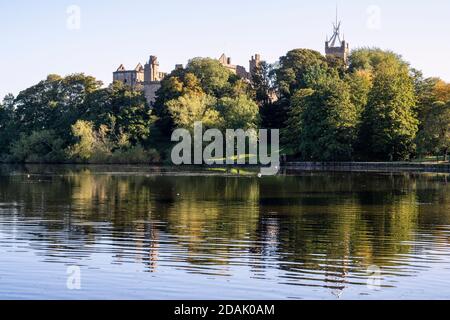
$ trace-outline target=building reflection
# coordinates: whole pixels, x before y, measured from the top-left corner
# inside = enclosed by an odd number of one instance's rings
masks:
[[[372,265],[380,266],[387,272],[403,273],[402,266],[408,266],[406,256],[434,247],[449,247],[450,231],[440,226],[450,225],[450,189],[446,175],[382,174],[376,175],[334,173],[303,173],[296,176],[287,175],[262,179],[251,176],[213,175],[181,175],[175,176],[136,174],[113,174],[85,169],[64,170],[64,174],[39,174],[30,167],[26,175],[4,175],[0,181],[0,231],[17,239],[25,239],[33,252],[45,261],[59,263],[86,259],[99,252],[109,254],[113,264],[140,263],[147,272],[155,273],[168,266],[193,273],[218,276],[232,275],[234,268],[248,267],[254,279],[274,279],[285,284],[328,287],[333,295],[340,297],[348,284],[366,284],[365,270]],[[424,229],[433,236],[417,241]],[[408,275],[407,267],[403,274]]]

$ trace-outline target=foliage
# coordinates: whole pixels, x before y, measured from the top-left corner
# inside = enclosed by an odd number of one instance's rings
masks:
[[[337,77],[330,77],[326,82],[318,84],[314,89],[300,89],[294,96],[293,100],[294,104],[289,114],[290,115],[286,131],[288,136],[293,135],[296,140],[292,139],[291,146],[296,150],[300,152],[302,158],[306,160],[334,161],[347,160],[352,158],[354,145],[356,142],[357,134],[356,130],[358,122],[358,114],[357,109],[351,100],[350,89],[348,85]],[[292,142],[297,142],[293,146]]]
[[[101,83],[92,77],[81,74],[76,74],[63,78],[56,75],[49,75],[47,79],[19,93],[14,102],[15,112],[21,116],[17,118],[17,123],[18,128],[22,134],[29,135],[35,131],[47,130],[51,129],[60,137],[66,140],[70,138],[70,128],[73,123],[87,113],[85,102],[88,96],[95,91],[99,89]]]
[[[362,49],[357,49],[352,52],[349,58],[349,68],[351,72],[359,70],[364,70],[368,71],[373,72],[381,65],[396,65],[399,67],[408,67],[408,64],[402,60],[401,56],[393,52],[389,51],[385,51],[378,48],[360,48]]]
[[[96,128],[104,125],[109,128],[109,138],[115,142],[119,142],[121,136],[125,134],[129,136],[132,144],[143,144],[147,143],[150,136],[150,128],[153,121],[150,107],[148,104],[142,91],[134,89],[119,82],[114,82],[109,88],[99,90],[94,94],[90,96],[87,102],[89,112],[85,119],[93,122]]]
[[[2,104],[0,102],[0,159],[8,154],[10,145],[15,137],[17,136],[17,129],[14,122],[14,96],[10,94],[5,97]]]
[[[317,161],[364,160],[409,160],[418,153],[425,156],[437,153],[447,154],[449,145],[449,117],[450,85],[438,78],[425,78],[421,72],[412,68],[396,53],[375,48],[363,48],[352,51],[348,67],[341,58],[323,56],[315,50],[297,49],[288,52],[272,65],[263,62],[256,69],[251,80],[241,79],[216,60],[208,58],[193,58],[185,68],[178,68],[163,79],[153,107],[148,104],[142,89],[116,82],[106,88],[92,76],[76,74],[65,77],[50,75],[44,80],[14,96],[8,95],[0,105],[0,160],[18,162],[62,162],[66,161],[96,163],[147,163],[165,160],[170,152],[170,136],[175,128],[192,129],[195,121],[202,121],[205,128],[234,129],[264,128],[281,129],[282,147],[294,152],[300,159]]]
[[[306,88],[307,84],[305,78],[309,71],[315,69],[327,69],[328,67],[326,60],[319,52],[307,49],[296,49],[291,51],[290,51],[284,56],[280,58],[280,63],[279,67],[276,71],[276,79],[278,88],[281,96],[289,98],[292,95],[299,89]]]
[[[419,132],[418,137],[419,150],[421,154],[442,154],[446,157],[448,154],[450,147],[450,100],[446,103],[440,102],[435,102],[427,113],[424,121],[422,130]]]
[[[193,58],[185,69],[178,69],[171,73],[167,78],[163,80],[161,88],[158,92],[158,98],[155,104],[155,111],[158,118],[157,124],[166,136],[170,136],[173,129],[178,128],[184,128],[192,130],[195,122],[202,121],[205,128],[256,128],[259,123],[259,108],[252,98],[250,85],[233,74],[216,60],[205,58]]]
[[[199,80],[202,90],[207,94],[215,96],[220,96],[225,95],[226,91],[230,89],[230,84],[236,81],[237,77],[233,75],[230,71],[220,64],[221,63],[217,60],[209,58],[193,58],[188,64],[186,68],[186,73],[191,73]]]
[[[140,145],[130,145],[127,135],[122,135],[118,143],[113,142],[108,138],[109,134],[109,130],[104,124],[97,130],[94,129],[94,124],[87,121],[79,120],[72,127],[72,132],[74,136],[78,138],[78,142],[68,148],[67,152],[70,158],[76,162],[99,163],[115,163],[122,164],[145,163],[159,162],[160,158],[156,150],[146,150]]]
[[[216,99],[212,96],[205,94],[196,95],[188,94],[173,100],[171,100],[167,103],[167,107],[173,120],[175,125],[180,128],[193,129],[195,121],[201,121],[205,127],[216,127],[219,125],[220,117],[218,111],[215,109]]]
[[[256,67],[252,79],[252,88],[254,91],[256,101],[260,107],[268,105],[272,102],[272,97],[275,93],[274,72],[273,66],[263,61]]]
[[[8,161],[24,163],[53,162],[59,162],[63,161],[65,157],[65,153],[63,149],[63,141],[53,130],[44,130],[40,131],[34,131],[28,136],[23,134],[18,141],[12,144]]]
[[[236,97],[225,97],[219,100],[218,103],[217,109],[219,113],[223,120],[222,129],[257,129],[260,121],[259,116],[259,110],[258,106],[255,101],[254,101],[247,96],[242,94]]]
[[[377,67],[374,74],[373,86],[369,96],[368,103],[363,115],[363,123],[360,135],[360,142],[363,151],[363,155],[369,159],[380,160],[407,160],[415,151],[415,145],[414,141],[418,130],[418,121],[415,114],[414,109],[416,102],[416,98],[412,79],[409,74],[409,70],[403,65],[387,61],[381,63]]]

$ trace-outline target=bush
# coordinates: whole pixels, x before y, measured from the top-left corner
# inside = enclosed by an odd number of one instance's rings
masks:
[[[149,150],[145,150],[142,146],[138,145],[124,150],[120,149],[115,151],[113,153],[108,161],[109,163],[118,164],[142,164],[155,163],[159,163],[161,159],[159,153],[154,149]]]
[[[20,139],[11,146],[10,155],[6,159],[7,161],[14,162],[30,163],[59,162],[64,161],[66,156],[63,147],[63,140],[57,137],[53,130],[44,130],[42,131],[35,131],[30,136],[22,135]]]

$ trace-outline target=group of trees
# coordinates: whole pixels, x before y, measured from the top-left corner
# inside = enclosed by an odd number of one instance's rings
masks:
[[[152,150],[148,149],[150,128],[152,122],[151,111],[142,93],[117,82],[107,88],[102,88],[102,83],[92,77],[81,74],[76,74],[64,78],[52,74],[45,80],[23,91],[16,98],[8,94],[0,108],[0,156],[3,161],[18,162],[63,162],[67,161],[80,162],[84,161],[105,163],[112,162],[143,162],[159,156]]]
[[[185,68],[176,70],[163,80],[161,88],[157,93],[158,97],[154,109],[157,119],[156,126],[169,137],[174,128],[192,129],[195,121],[202,121],[205,128],[232,129],[245,129],[256,128],[260,126],[259,108],[254,98],[253,90],[250,84],[229,71],[216,60],[208,58],[193,58]]]
[[[141,88],[132,88],[117,81],[105,89],[95,78],[80,74],[72,75],[64,78],[54,75],[14,97],[8,94],[0,106],[0,159],[19,162],[42,161],[142,162],[155,161],[166,154],[172,132],[176,128],[192,129],[195,121],[202,121],[204,128],[234,129],[267,128],[281,129],[283,152],[302,160],[328,161],[369,160],[406,160],[425,155],[447,154],[450,147],[450,85],[437,78],[425,78],[395,53],[374,49],[361,49],[353,51],[347,65],[340,59],[324,56],[313,50],[297,49],[289,52],[273,65],[262,63],[257,69],[251,82],[241,79],[215,60],[207,58],[193,58],[185,68],[177,68],[163,80],[154,105],[149,107]]]
[[[272,90],[277,92],[279,98],[275,103],[264,104],[269,113],[275,114],[274,109],[281,115],[276,126],[283,128],[283,144],[301,159],[319,161],[344,161],[353,160],[376,161],[392,161],[407,160],[433,154],[447,155],[450,142],[450,85],[437,78],[424,78],[420,72],[412,68],[399,56],[394,53],[377,49],[361,49],[353,51],[350,57],[348,66],[343,65],[341,61],[324,57],[319,53],[309,50],[300,49],[288,52],[280,61],[279,66],[267,75],[273,78],[267,82],[273,84]]]

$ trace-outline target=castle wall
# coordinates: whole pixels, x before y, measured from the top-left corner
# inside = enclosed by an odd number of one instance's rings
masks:
[[[161,83],[158,81],[154,81],[156,82],[146,82],[143,84],[144,92],[146,98],[149,104],[152,105],[156,100],[156,93],[161,87]]]
[[[150,56],[148,63],[147,62],[143,68],[139,63],[135,70],[126,70],[122,64],[113,75],[113,81],[119,81],[144,91],[144,95],[151,106],[155,102],[157,97],[156,93],[161,87],[161,82],[167,74],[159,71],[159,63],[156,56]],[[231,58],[227,57],[223,54],[219,59],[221,64],[239,77],[248,81],[251,81],[252,73],[254,73],[257,67],[261,63],[260,56],[258,54],[251,58],[249,62],[250,72],[247,72],[246,67],[231,64]],[[177,65],[176,69],[182,67],[182,65]]]
[[[132,70],[128,71],[118,71],[113,73],[113,81],[120,81],[128,85],[133,86],[143,81],[144,79],[144,74],[145,73]]]

